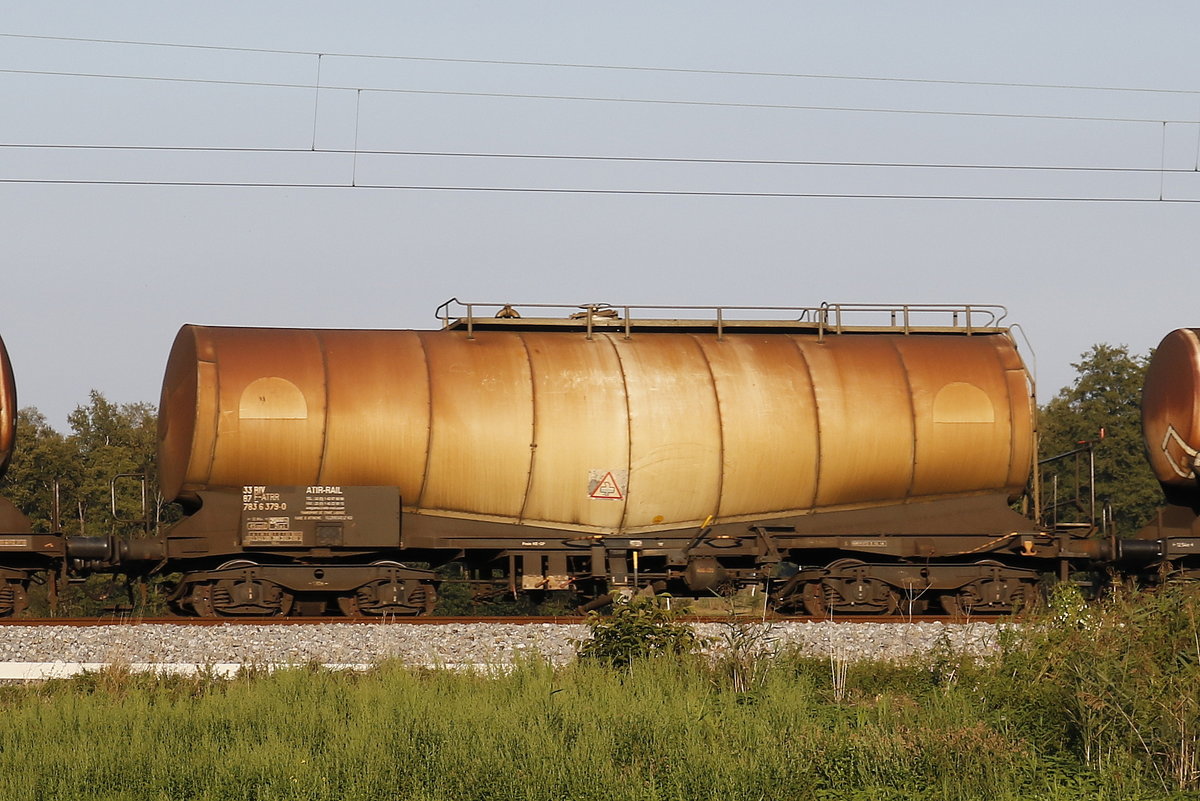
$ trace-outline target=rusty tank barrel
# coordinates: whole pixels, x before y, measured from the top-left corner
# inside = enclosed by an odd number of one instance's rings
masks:
[[[1023,492],[1033,461],[1033,405],[1028,375],[1010,336],[1002,328],[960,333],[885,330],[820,334],[796,327],[670,326],[644,330],[555,327],[516,320],[430,331],[316,330],[183,326],[175,341],[166,368],[159,417],[159,468],[163,493],[188,503],[200,490],[258,485],[396,485],[408,512],[594,533],[647,532],[730,522],[962,495]]]
[[[1145,444],[1150,465],[1170,503],[1200,509],[1200,483],[1197,479],[1197,462],[1200,451],[1200,329],[1177,329],[1165,337],[1155,351],[1146,373],[1142,399],[1142,419]]]
[[[17,402],[14,377],[9,356],[2,340],[0,340],[0,476],[3,476],[10,462],[14,448],[17,410]]]

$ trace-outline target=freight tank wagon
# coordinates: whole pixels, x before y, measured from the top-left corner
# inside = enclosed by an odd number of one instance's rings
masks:
[[[64,555],[63,537],[57,534],[34,534],[30,519],[22,513],[6,498],[0,496],[0,617],[13,616],[27,607],[27,591],[32,581],[39,580],[46,574],[53,576]],[[14,374],[5,344],[0,340],[0,478],[5,474],[12,458],[16,439],[17,401]]]
[[[1196,471],[1200,468],[1200,328],[1177,329],[1168,334],[1155,350],[1147,369],[1142,398],[1142,415],[1144,442],[1149,463],[1162,488],[1168,505],[1160,510],[1154,520],[1137,535],[1139,541],[1121,543],[1127,549],[1138,547],[1153,568],[1164,569],[1194,579],[1200,578],[1200,480]]]
[[[707,593],[768,582],[780,608],[889,614],[905,602],[1004,612],[1022,603],[1043,571],[1095,556],[1093,542],[1046,532],[1009,508],[1027,485],[1035,453],[1032,383],[998,307],[662,308],[451,303],[440,308],[441,329],[424,331],[260,329],[183,326],[169,356],[160,409],[160,481],[165,496],[179,500],[191,516],[135,557],[188,572],[172,600],[179,612],[207,615],[282,613],[415,614],[432,608],[434,574],[404,564],[461,562],[470,578],[486,584],[501,576],[513,593],[574,589],[601,604],[614,591]]]

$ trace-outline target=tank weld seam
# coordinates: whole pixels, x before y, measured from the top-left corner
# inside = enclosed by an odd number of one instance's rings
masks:
[[[529,344],[524,333],[515,332],[525,357],[525,364],[528,371],[528,385],[530,389],[530,443],[526,485],[517,519],[522,525],[526,520],[527,512],[534,485],[534,474],[537,464],[537,449],[539,441],[537,380],[533,356],[530,350]]]
[[[607,342],[614,355],[621,380],[623,397],[625,404],[626,452],[626,463],[628,467],[628,473],[626,481],[625,498],[621,503],[621,514],[615,534],[625,532],[628,520],[630,488],[635,485],[633,463],[633,427],[629,384],[626,364],[616,340],[605,334],[602,338]],[[624,340],[628,342],[633,340]]]
[[[795,336],[787,335],[786,340],[790,341],[796,352],[803,369],[812,405],[816,441],[814,450],[813,477],[812,495],[808,500],[807,509],[810,514],[817,506],[817,502],[820,495],[822,480],[822,463],[824,447],[824,433],[822,429],[822,414],[816,386],[811,365],[803,347]]]
[[[918,482],[918,475],[920,470],[919,457],[921,449],[919,440],[919,428],[917,418],[917,409],[910,366],[898,341],[892,339],[891,344],[903,377],[907,395],[911,436],[911,451],[909,479],[905,493],[906,500],[913,498]],[[906,330],[905,337],[910,334]]]
[[[426,402],[424,465],[415,503],[417,507],[423,507],[429,479],[433,464],[434,416],[434,380],[431,359],[431,355],[422,332],[414,332],[425,370]],[[403,531],[401,536],[403,541]]]
[[[326,340],[320,333],[315,333],[313,337],[317,347],[317,351],[321,362],[323,401],[323,413],[321,423],[321,450],[316,470],[316,484],[330,483],[325,480],[326,469],[330,439],[329,435],[331,418],[330,400],[332,380]]]
[[[716,516],[719,516],[725,505],[724,492],[726,465],[726,452],[725,421],[721,395],[711,361],[702,341],[698,335],[692,333],[691,338],[698,350],[708,376],[713,395],[716,417],[718,438],[717,471]],[[715,515],[710,514],[709,521]]]

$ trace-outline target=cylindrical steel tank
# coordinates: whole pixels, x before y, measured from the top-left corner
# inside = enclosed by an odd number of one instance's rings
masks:
[[[17,403],[14,377],[7,351],[2,340],[0,340],[0,476],[4,475],[12,456],[14,446],[17,411]]]
[[[1142,400],[1143,431],[1150,465],[1162,485],[1168,501],[1176,504],[1200,507],[1200,485],[1197,481],[1196,467],[1200,443],[1200,329],[1178,329],[1168,334],[1155,350],[1146,374]]]
[[[159,420],[161,485],[166,496],[189,498],[199,489],[268,485],[397,485],[408,511],[599,533],[654,531],[701,525],[710,515],[718,522],[771,518],[825,509],[986,492],[1020,493],[1033,460],[1033,409],[1028,376],[1011,339],[1003,333],[964,335],[886,333],[811,335],[793,332],[705,333],[670,331],[584,333],[576,330],[374,331],[225,328],[184,325],[172,348],[165,374]]]

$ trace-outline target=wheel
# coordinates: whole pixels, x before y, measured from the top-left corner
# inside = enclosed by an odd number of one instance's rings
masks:
[[[348,593],[337,596],[336,601],[339,609],[346,617],[377,616],[411,616],[432,614],[437,604],[436,586],[426,580],[407,578],[394,575],[369,581]],[[374,562],[372,565],[405,570],[404,564],[388,560]]]
[[[895,588],[883,581],[870,575],[871,567],[858,559],[840,559],[829,564],[825,570],[842,576],[831,576],[821,581],[825,587],[826,605],[833,611],[852,614],[866,614],[891,615],[896,613],[900,606],[900,596]]]
[[[1034,581],[1011,579],[998,579],[978,579],[954,591],[942,593],[939,597],[940,604],[947,614],[956,617],[966,617],[973,614],[980,615],[996,615],[1011,614],[1038,602],[1038,585]]]
[[[27,608],[28,601],[25,582],[17,580],[7,580],[0,583],[0,617],[6,617],[15,616]]]
[[[825,618],[829,616],[829,607],[823,584],[819,582],[806,582],[802,589],[802,601],[805,611],[814,618]]]
[[[336,601],[339,608],[343,615],[347,617],[362,617],[363,615],[358,605],[356,594],[352,593],[350,594],[337,596]]]
[[[960,599],[960,592],[947,592],[939,595],[939,602],[945,612],[952,617],[966,617],[971,607],[970,600],[967,596]]]
[[[240,576],[194,582],[186,598],[187,605],[200,617],[247,616],[286,616],[291,612],[294,601],[293,595],[275,583],[260,579],[248,572]],[[244,560],[233,560],[220,566],[218,570],[256,567],[255,563]]]
[[[186,600],[187,605],[198,617],[216,617],[217,614],[212,604],[211,596],[212,592],[212,582],[198,582],[193,584]]]
[[[889,585],[883,585],[883,589],[876,591],[876,599],[864,613],[868,614],[893,615],[899,611],[900,607],[900,597],[897,591]]]

